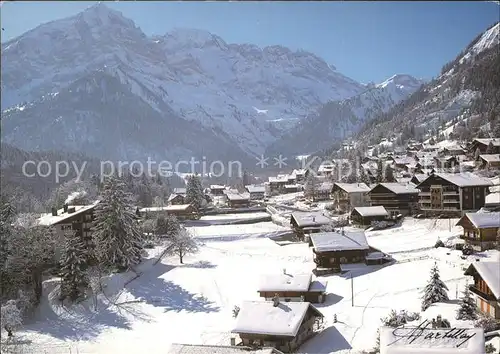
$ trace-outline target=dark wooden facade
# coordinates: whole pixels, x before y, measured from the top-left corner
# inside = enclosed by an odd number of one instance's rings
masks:
[[[324,269],[329,270],[333,272],[341,272],[341,264],[366,263],[366,255],[368,254],[368,250],[346,250],[338,251],[318,252],[313,247],[313,260],[316,265],[316,269]]]
[[[388,219],[388,215],[375,215],[363,216],[358,213],[356,209],[353,209],[350,215],[350,218],[353,224],[355,224],[363,226],[368,226],[372,224],[372,222],[379,222]]]
[[[259,296],[268,300],[272,299],[276,294],[286,302],[292,301],[294,299],[301,298],[301,302],[302,301],[313,303],[323,303],[325,300],[325,291],[315,291],[309,290],[311,291],[259,291]]]
[[[417,209],[418,203],[418,193],[413,193],[397,194],[380,184],[371,190],[368,194],[371,206],[383,206],[389,213],[407,215],[411,214]]]
[[[464,211],[476,211],[483,207],[485,203],[485,197],[489,191],[487,186],[461,187],[437,175],[434,174],[418,185],[420,191],[418,196],[419,200],[419,209],[427,216],[445,215],[448,216],[458,216],[462,215]]]

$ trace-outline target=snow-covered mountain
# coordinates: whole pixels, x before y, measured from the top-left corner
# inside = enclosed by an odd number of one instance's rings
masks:
[[[328,102],[363,96],[368,87],[343,75],[316,55],[303,51],[293,51],[281,46],[258,47],[250,44],[229,44],[219,37],[206,31],[187,29],[177,29],[163,36],[148,37],[129,19],[102,4],[97,4],[75,16],[42,25],[2,45],[2,109],[10,108],[3,115],[5,125],[2,130],[3,140],[25,149],[77,149],[99,157],[142,158],[146,156],[183,157],[201,154],[215,155],[228,147],[233,155],[253,155],[262,153],[266,147],[280,137],[283,131],[295,125]],[[369,91],[387,105],[393,104],[406,89],[390,83],[398,80],[394,79]],[[118,127],[132,127],[138,124],[155,124],[154,132],[137,132],[128,136],[118,135]],[[111,137],[102,142],[103,135]]]
[[[410,138],[417,139],[428,139],[432,136],[435,140],[449,138],[450,133],[460,139],[469,139],[481,133],[487,136],[494,134],[492,129],[500,124],[500,105],[498,104],[500,95],[500,78],[499,74],[500,60],[500,23],[496,23],[479,35],[453,60],[443,66],[440,75],[393,108],[388,112],[366,123],[357,137],[358,142],[366,144],[377,144],[381,138],[400,138],[404,141]]]
[[[291,154],[312,153],[331,146],[332,141],[344,139],[357,131],[364,123],[385,112],[399,102],[405,99],[419,88],[426,81],[417,79],[409,75],[397,74],[379,84],[368,84],[363,92],[346,100],[338,101],[332,101],[326,104],[316,113],[301,122],[268,148],[269,154]]]

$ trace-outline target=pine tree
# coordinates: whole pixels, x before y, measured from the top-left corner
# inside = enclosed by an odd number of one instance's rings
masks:
[[[61,290],[60,299],[63,300],[69,298],[72,302],[83,296],[88,286],[87,272],[88,264],[88,254],[83,241],[78,235],[75,234],[66,236],[64,254],[61,261]]]
[[[364,168],[360,165],[358,172],[358,182],[361,183],[365,183],[368,187],[370,184],[370,179]]]
[[[140,262],[143,245],[143,236],[140,230],[131,195],[126,190],[125,184],[122,180],[115,177],[110,177],[104,183],[100,203],[96,205],[95,214],[95,218],[93,230],[94,243],[96,248],[96,256],[102,266],[115,267],[120,270],[124,270]]]
[[[304,195],[305,197],[310,199],[313,201],[315,200],[315,196],[317,192],[318,186],[318,182],[316,178],[316,176],[311,173],[309,173],[305,181],[304,188]]]
[[[205,198],[203,189],[200,177],[197,175],[193,175],[188,178],[186,193],[186,203],[191,204],[198,213],[200,211],[204,203]]]
[[[198,243],[184,227],[182,227],[177,234],[173,236],[171,240],[172,244],[171,245],[171,253],[179,256],[179,262],[183,265],[183,260],[185,255],[194,253],[198,252]]]
[[[380,158],[377,162],[377,171],[376,182],[379,183],[383,182],[384,177],[383,164],[382,160]]]
[[[168,214],[165,216],[160,214],[155,221],[154,232],[157,237],[171,239],[176,236],[179,232],[181,228],[180,224],[177,218],[173,215]]]
[[[470,292],[467,285],[463,293],[463,297],[461,298],[460,307],[457,311],[456,320],[476,320],[478,316],[477,315],[475,302],[473,298],[471,297]]]
[[[391,166],[389,165],[387,165],[384,174],[384,182],[394,182],[396,181],[394,176],[394,172]]]
[[[431,304],[439,302],[448,301],[449,299],[447,293],[448,289],[445,283],[440,279],[439,270],[436,262],[431,270],[430,274],[430,278],[429,282],[424,289],[424,294],[422,300],[422,312],[429,308]]]

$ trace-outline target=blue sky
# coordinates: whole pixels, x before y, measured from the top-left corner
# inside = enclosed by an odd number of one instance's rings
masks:
[[[148,2],[144,1],[122,2],[105,2],[110,7],[122,12],[124,16],[132,19],[147,35],[163,34],[176,27],[195,28],[207,30],[222,37],[228,43],[252,43],[261,46],[278,44],[294,49],[305,49],[323,58],[344,74],[363,83],[380,82],[396,73],[405,73],[428,79],[437,75],[443,64],[452,59],[474,38],[492,24],[500,20],[500,6],[492,2],[415,2],[199,2]],[[42,23],[76,14],[95,2],[60,1],[56,2],[3,2],[1,12],[2,30],[2,43]]]

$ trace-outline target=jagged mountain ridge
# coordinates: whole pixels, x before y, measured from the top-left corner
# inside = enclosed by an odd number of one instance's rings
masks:
[[[266,147],[282,134],[283,122],[293,125],[330,100],[340,100],[355,96],[366,90],[365,86],[343,75],[325,61],[311,53],[303,51],[292,51],[281,46],[259,47],[247,44],[228,44],[219,37],[205,31],[177,29],[163,36],[148,37],[129,19],[102,4],[98,4],[75,16],[42,25],[2,45],[2,108],[15,107],[4,114],[10,123],[1,132],[6,141],[26,149],[78,148],[100,157],[140,158],[150,155],[160,155],[171,158],[207,152],[213,155],[228,147],[237,155],[262,153]],[[54,121],[61,111],[70,112],[79,98],[66,96],[73,91],[67,89],[86,78],[90,81],[97,72],[118,79],[120,84],[113,83],[120,94],[127,90],[132,93],[127,102],[115,101],[118,105],[133,106],[148,105],[147,115],[159,115],[150,121],[156,123],[156,132],[172,138],[162,140],[156,137],[134,136],[128,148],[126,140],[109,141],[105,150],[99,150],[94,143],[101,137],[78,134],[69,123],[64,124]],[[80,105],[79,109],[94,117],[92,124],[105,121],[106,115],[95,107]],[[133,127],[135,118],[125,110],[119,124]],[[57,128],[60,133],[47,139],[47,124]],[[193,139],[178,139],[179,133]],[[24,132],[29,132],[30,140],[23,137]],[[115,152],[113,145],[123,147]],[[115,136],[114,131],[109,131],[109,136]],[[178,135],[169,131],[177,129]],[[64,89],[66,101],[62,101]]]
[[[287,152],[293,154],[312,153],[329,147],[333,140],[341,140],[356,132],[364,122],[372,119],[381,113],[386,112],[397,103],[403,100],[418,89],[425,82],[408,75],[398,74],[378,85],[372,84],[367,86],[366,90],[360,94],[343,101],[332,101],[326,104],[315,114],[302,121],[288,133],[269,147],[268,152],[272,154]]]
[[[422,87],[408,98],[385,113],[366,123],[357,135],[356,140],[365,144],[377,144],[381,138],[400,137],[402,142],[410,138],[423,139],[429,136],[435,136],[437,131],[453,133],[456,127],[463,126],[463,130],[472,134],[471,117],[476,118],[477,124],[482,125],[489,123],[491,128],[500,121],[500,80],[498,68],[500,67],[500,23],[496,23],[474,39],[454,60],[444,65],[440,75],[435,79]]]

